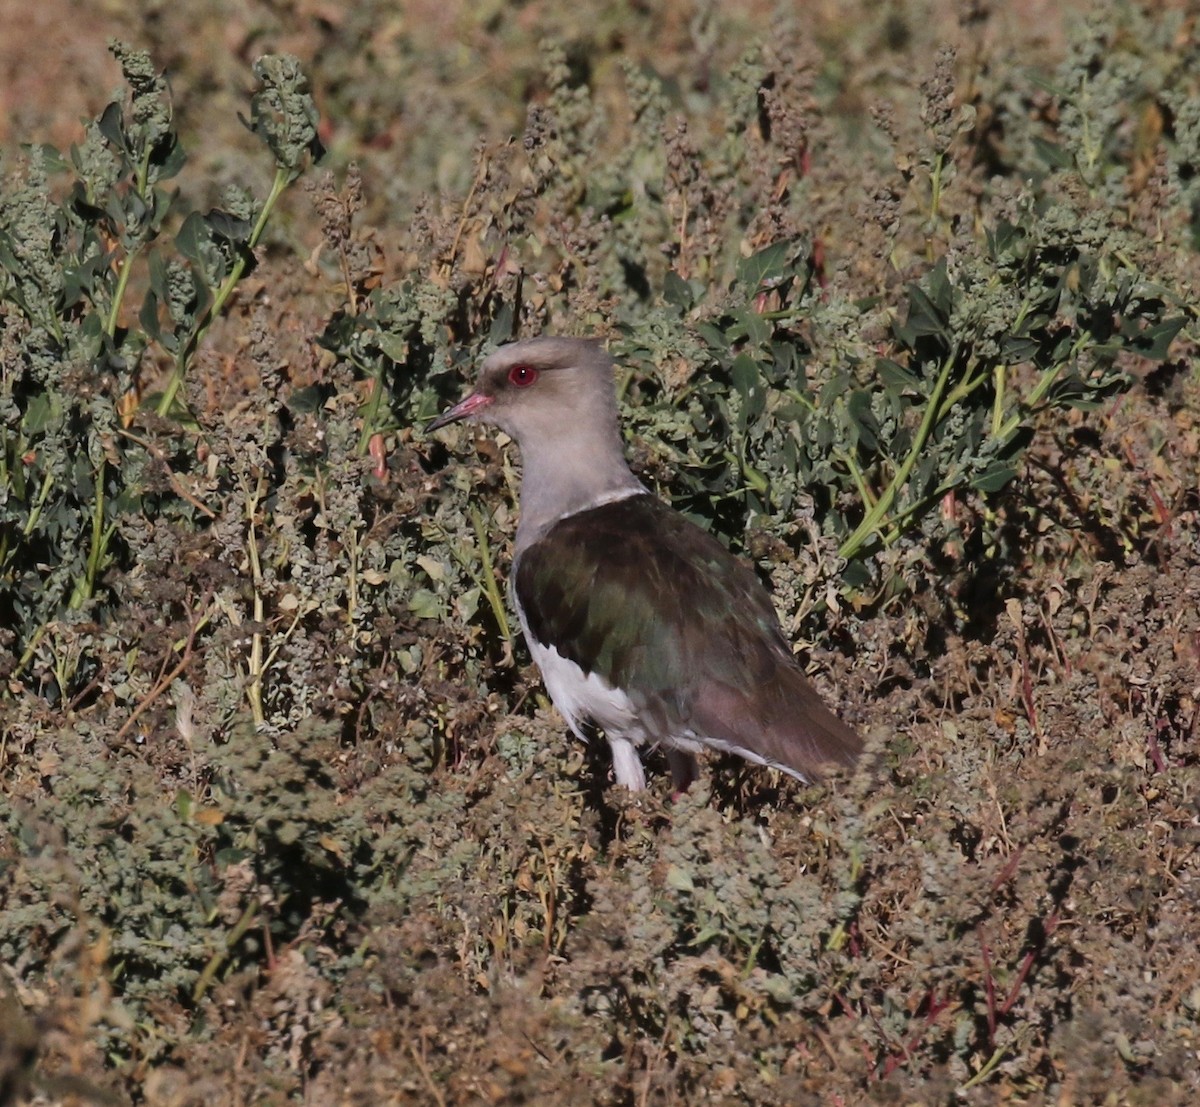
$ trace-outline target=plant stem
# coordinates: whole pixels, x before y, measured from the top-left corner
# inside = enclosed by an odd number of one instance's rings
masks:
[[[996,1048],[982,1068],[957,1090],[964,1092],[980,1084],[989,1077],[992,1072],[1008,1052],[1007,1047],[1001,1046]]]
[[[962,479],[954,479],[943,483],[931,493],[897,513],[889,521],[889,528],[881,537],[881,542],[884,547],[889,547],[906,531],[909,520],[922,514],[932,505],[941,500],[947,493],[961,485]]]
[[[21,673],[32,658],[41,640],[45,636],[50,624],[43,623],[35,631],[12,672],[9,678],[14,679]]]
[[[383,367],[381,363],[369,378],[371,386],[371,391],[364,404],[364,410],[362,422],[362,429],[358,445],[358,455],[366,454],[371,437],[377,432],[378,425],[378,414],[383,402],[385,391],[383,383]]]
[[[946,417],[954,406],[973,392],[986,380],[988,374],[984,371],[959,383],[943,400],[937,413],[936,422],[939,422]]]
[[[246,244],[246,250],[237,257],[217,292],[200,325],[177,355],[174,369],[156,409],[158,415],[164,417],[168,415],[180,390],[191,358],[213,324],[222,312],[227,301],[244,274],[247,266],[246,256],[257,246],[274,206],[292,179],[291,171],[280,167],[276,172],[272,187]]]
[[[54,482],[53,473],[48,470],[44,475],[39,489],[39,493],[36,501],[31,509],[29,517],[22,530],[23,536],[28,537],[36,526],[51,488]]]
[[[496,579],[490,552],[490,545],[481,513],[477,507],[472,506],[471,511],[472,522],[479,548],[482,564],[481,583],[506,645],[506,650],[511,654],[512,638],[505,607]]]
[[[84,576],[81,580],[77,580],[68,604],[70,609],[78,610],[93,596],[96,582],[109,538],[112,532],[111,528],[106,532],[104,525],[105,496],[104,485],[107,463],[102,457],[96,472],[95,487],[95,501],[93,509],[91,542]]]
[[[875,500],[853,455],[845,451],[837,450],[836,455],[847,468],[861,498],[869,510],[874,506]]]
[[[104,327],[105,334],[110,338],[114,338],[120,306],[124,297],[134,262],[140,252],[140,247],[135,247],[123,259],[117,285],[114,292],[109,314]]]
[[[134,263],[146,242],[144,237],[141,241],[136,242],[126,254],[122,262],[117,284],[104,328],[105,333],[110,339],[114,337],[121,305],[123,301]],[[150,160],[153,150],[148,146],[143,152],[137,171],[134,187],[138,197],[145,203]]]
[[[839,557],[846,559],[853,557],[881,528],[901,489],[907,481],[938,420],[942,396],[960,351],[957,342],[946,356],[926,406],[922,421],[908,454],[878,501],[868,509],[866,515],[852,534],[839,548]]]
[[[265,480],[261,475],[254,493],[248,494],[246,507],[248,524],[247,554],[250,565],[253,591],[253,618],[256,628],[262,626],[264,617],[263,582],[256,532],[255,514],[264,492]],[[262,699],[264,669],[263,656],[263,636],[260,629],[256,629],[252,635],[249,668],[250,680],[247,691],[253,718],[257,728],[261,727],[265,721]]]
[[[1006,379],[1006,366],[1002,362],[993,368],[994,394],[993,411],[991,432],[993,438],[998,436],[1002,424]]]
[[[930,224],[935,226],[940,210],[940,202],[942,191],[942,170],[944,162],[944,153],[938,153],[934,159],[930,175],[931,192],[930,209]]]
[[[223,948],[213,954],[198,978],[192,992],[193,1002],[200,1002],[231,952],[253,923],[257,916],[261,906],[259,899],[255,894],[251,899],[240,917],[226,937]]]

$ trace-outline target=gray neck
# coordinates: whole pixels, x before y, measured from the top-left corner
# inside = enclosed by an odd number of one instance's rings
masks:
[[[615,419],[593,422],[592,427],[575,426],[565,440],[560,426],[551,434],[523,434],[521,441],[522,479],[520,495],[520,520],[515,541],[515,555],[519,554],[559,519],[594,506],[648,490],[628,469]]]

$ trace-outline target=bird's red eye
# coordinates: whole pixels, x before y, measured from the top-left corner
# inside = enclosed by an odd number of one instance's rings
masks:
[[[539,375],[537,370],[527,365],[516,365],[509,370],[508,379],[511,384],[518,387],[527,387],[535,383]]]

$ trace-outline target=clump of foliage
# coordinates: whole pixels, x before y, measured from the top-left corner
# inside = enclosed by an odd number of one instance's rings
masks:
[[[174,209],[168,184],[184,167],[186,155],[174,126],[169,89],[145,52],[114,42],[128,92],[110,103],[66,156],[47,146],[34,147],[4,181],[0,217],[0,300],[4,337],[0,390],[6,441],[0,457],[0,491],[7,508],[0,537],[0,606],[8,649],[15,651],[17,674],[38,655],[50,687],[65,695],[72,688],[79,657],[44,640],[57,621],[112,609],[107,597],[94,604],[104,573],[131,569],[135,563],[120,531],[161,518],[197,520],[185,498],[155,487],[154,470],[167,468],[162,450],[138,430],[145,413],[187,421],[179,395],[202,341],[254,263],[254,253],[281,194],[317,151],[316,112],[298,63],[290,57],[264,56],[254,66],[260,86],[252,98],[250,127],[270,149],[277,167],[270,191],[260,203],[242,189],[229,189],[224,209],[188,213],[169,243],[162,240]],[[163,360],[169,365],[162,392],[141,396]],[[128,300],[141,288],[136,316]]]
[[[575,84],[562,54],[548,59],[549,104],[530,113],[521,156],[511,150],[481,154],[477,179],[458,223],[445,223],[429,242],[440,262],[427,276],[375,292],[326,334],[326,342],[372,378],[373,431],[387,432],[378,401],[393,380],[389,410],[427,416],[446,398],[444,323],[492,343],[562,320],[585,332],[616,307],[615,353],[642,371],[629,385],[642,401],[632,415],[644,463],[667,477],[677,503],[739,544],[748,524],[764,524],[802,545],[819,536],[824,574],[837,574],[847,595],[913,591],[932,550],[959,546],[969,533],[980,555],[1000,541],[1003,519],[996,513],[1038,428],[1065,410],[1093,411],[1132,384],[1135,363],[1161,364],[1194,312],[1180,292],[1163,284],[1138,255],[1138,231],[1105,204],[1102,162],[1120,155],[1101,134],[1088,149],[1068,152],[1066,136],[1038,137],[1039,160],[1020,189],[1003,189],[971,223],[952,210],[978,141],[975,107],[956,102],[953,52],[945,49],[922,93],[923,136],[874,210],[876,243],[893,260],[905,250],[895,226],[902,200],[922,205],[921,255],[910,258],[902,280],[870,296],[830,269],[829,251],[797,212],[807,126],[784,71],[763,58],[747,61],[720,92],[728,131],[716,153],[701,154],[682,123],[670,128],[665,92],[642,74],[627,72],[631,139],[618,155],[598,156],[598,135],[613,122]],[[535,253],[549,248],[558,265],[551,281],[567,304],[540,308],[522,278]],[[763,142],[789,168],[775,181],[756,176],[755,107]],[[1081,78],[1084,100],[1111,78],[1105,70]],[[757,197],[736,210],[727,199],[736,186]],[[574,203],[571,218],[555,224],[552,213]]]

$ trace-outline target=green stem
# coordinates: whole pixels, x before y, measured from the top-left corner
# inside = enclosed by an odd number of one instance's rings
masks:
[[[21,673],[32,658],[41,640],[48,630],[48,624],[42,624],[35,631],[17,663],[16,667],[10,675],[14,679]]]
[[[246,255],[256,247],[264,231],[270,215],[279,198],[292,180],[291,171],[280,167],[276,172],[272,187],[246,244],[246,250],[237,257],[217,292],[200,325],[177,355],[174,370],[156,409],[158,416],[168,416],[182,385],[191,358],[213,324],[220,315],[233,291],[244,275],[247,263]]]
[[[885,547],[890,547],[907,529],[909,520],[924,513],[929,507],[943,498],[948,492],[961,486],[962,480],[945,481],[933,492],[893,516],[889,521],[889,527],[881,537],[881,544]]]
[[[1002,362],[993,368],[994,394],[993,410],[991,432],[993,438],[998,436],[1002,423],[1006,381],[1006,366]]]
[[[930,220],[931,224],[936,224],[940,209],[940,201],[942,193],[942,170],[944,162],[944,154],[939,153],[935,156],[931,171],[931,187]]]
[[[224,947],[213,954],[198,978],[192,993],[193,1002],[199,1002],[213,982],[217,974],[229,955],[256,919],[261,905],[256,895],[251,900],[234,926],[226,937]]]
[[[105,496],[104,485],[107,462],[102,458],[96,473],[95,488],[95,502],[93,510],[91,543],[84,576],[82,580],[77,580],[69,601],[69,609],[78,610],[94,595],[95,586],[112,529],[105,530],[104,523]]]
[[[959,383],[943,400],[938,410],[936,421],[939,422],[946,417],[953,407],[972,393],[987,379],[987,372],[983,371]]]
[[[1010,437],[1018,428],[1022,420],[1034,412],[1057,380],[1063,368],[1076,360],[1089,343],[1090,336],[1085,334],[1079,336],[1065,357],[1050,368],[1044,371],[1027,398],[1021,401],[1013,415],[994,432],[1002,438]]]
[[[970,1079],[959,1088],[959,1092],[964,1092],[980,1084],[987,1079],[1007,1053],[1007,1048],[1002,1046],[996,1048],[982,1068]]]
[[[504,603],[496,579],[490,552],[490,546],[482,515],[478,508],[473,506],[471,510],[472,522],[480,552],[482,564],[481,583],[504,640],[507,648],[511,650],[511,633]]]
[[[110,339],[114,337],[120,308],[125,294],[133,266],[134,261],[140,253],[140,247],[136,247],[127,254],[122,263],[117,285],[110,308],[109,314],[104,327],[105,333]]]
[[[38,497],[32,508],[28,520],[23,528],[23,534],[26,538],[32,533],[37,524],[53,483],[53,472],[46,471],[39,489]]]
[[[372,390],[366,402],[363,419],[363,425],[358,446],[358,453],[361,457],[367,450],[370,440],[376,432],[378,425],[378,414],[383,402],[383,398],[385,390],[383,384],[383,368],[381,364],[371,378]]]
[[[120,308],[123,301],[134,263],[146,242],[136,243],[123,259],[117,285],[105,325],[105,333],[110,338],[114,337]],[[135,190],[140,199],[145,203],[150,160],[153,150],[148,146],[142,156],[136,175]]]
[[[1002,439],[1006,439],[1018,429],[1023,419],[1035,410],[1057,379],[1065,362],[1057,364],[1044,372],[1026,399],[1020,403],[1012,415],[992,432]]]
[[[835,450],[836,455],[845,465],[855,484],[860,497],[868,509],[874,506],[875,500],[853,455],[845,451]]]
[[[908,454],[886,489],[873,506],[869,507],[865,516],[851,536],[839,548],[839,557],[846,559],[853,557],[881,528],[901,489],[907,481],[930,437],[938,419],[942,397],[959,353],[957,343],[946,357],[925,409],[921,424]]]

